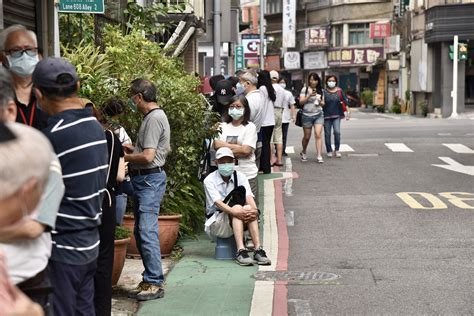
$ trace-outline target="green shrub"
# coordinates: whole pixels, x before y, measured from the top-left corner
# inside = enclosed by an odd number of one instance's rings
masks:
[[[131,231],[123,226],[118,225],[115,229],[115,240],[120,240],[129,238],[131,235]]]
[[[400,114],[401,112],[401,105],[398,97],[396,96],[394,99],[393,103],[391,107],[391,112],[393,113]]]
[[[361,98],[364,104],[367,105],[373,105],[374,92],[367,88],[366,88],[362,91],[361,96]]]

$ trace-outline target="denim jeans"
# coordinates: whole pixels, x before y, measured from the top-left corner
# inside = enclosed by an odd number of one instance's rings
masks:
[[[341,134],[340,129],[341,119],[339,118],[333,118],[329,119],[326,119],[324,123],[325,144],[327,153],[328,153],[332,152],[331,139],[331,129],[335,130],[334,131],[334,135],[335,151],[339,151],[340,145],[340,136]]]
[[[146,175],[136,176],[132,178],[132,182],[134,189],[134,208],[135,222],[134,233],[137,247],[141,256],[145,270],[143,274],[143,281],[150,284],[161,285],[164,281],[161,259],[160,246],[158,235],[158,217],[160,209],[160,205],[166,189],[166,174],[163,170],[162,172]]]

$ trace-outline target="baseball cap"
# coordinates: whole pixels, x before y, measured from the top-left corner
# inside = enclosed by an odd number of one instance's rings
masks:
[[[68,87],[78,82],[79,79],[74,66],[70,62],[63,58],[55,57],[48,57],[38,62],[34,71],[32,75],[32,79],[35,86],[46,88],[59,88]]]
[[[222,104],[226,104],[230,103],[231,99],[235,94],[233,90],[232,82],[229,80],[223,79],[225,80],[220,80],[216,85],[215,94],[217,98],[218,103]]]
[[[279,73],[277,71],[273,70],[271,72],[270,70],[270,75],[271,79],[275,79],[278,80],[279,78]]]
[[[230,157],[234,158],[234,155],[231,149],[227,147],[220,147],[216,152],[216,159],[219,159],[223,157]]]

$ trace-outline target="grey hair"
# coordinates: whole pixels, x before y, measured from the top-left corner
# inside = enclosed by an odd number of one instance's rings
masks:
[[[10,123],[5,125],[15,134],[16,138],[12,140],[0,143],[0,199],[7,198],[16,192],[29,180],[33,178],[40,183],[45,183],[47,180],[51,163],[53,158],[53,149],[48,139],[39,131],[31,127],[18,123]]]
[[[4,68],[5,67],[0,66],[0,109],[5,108],[8,104],[10,101],[14,100],[15,94],[10,73]]]
[[[143,99],[147,102],[156,102],[159,97],[159,93],[155,85],[150,81],[146,79],[140,78],[138,78],[132,81],[130,90],[132,93],[132,95],[138,94],[138,93],[142,94]]]
[[[0,34],[0,51],[4,51],[5,49],[5,44],[10,34],[15,33],[13,32],[21,31],[26,33],[30,35],[35,43],[35,47],[36,46],[38,45],[37,41],[37,37],[34,31],[29,30],[24,26],[19,24],[15,24],[3,30]]]
[[[240,79],[244,81],[250,82],[253,85],[257,85],[258,81],[258,79],[255,73],[248,71],[246,72],[240,76]]]

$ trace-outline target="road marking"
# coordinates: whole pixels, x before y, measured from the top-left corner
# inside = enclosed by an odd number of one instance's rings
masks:
[[[293,299],[289,299],[288,302],[293,304],[295,309],[295,314],[298,316],[312,316],[312,314],[309,302],[308,300]]]
[[[272,315],[273,304],[274,288],[274,281],[256,281],[253,294],[251,307],[249,315],[253,316],[266,315]]]
[[[470,205],[464,202],[465,201],[474,201],[474,195],[473,193],[461,192],[441,192],[443,193],[439,193],[439,195],[447,199],[450,203],[459,208],[464,209],[474,209],[474,205]],[[460,197],[456,195],[466,196],[468,197]]]
[[[451,136],[451,133],[438,133],[438,136]]]
[[[473,154],[474,152],[474,150],[473,150],[466,146],[462,144],[443,144],[443,146],[445,146],[449,148],[451,150],[457,153],[468,154]]]
[[[376,157],[380,155],[375,153],[373,154],[348,154],[349,157]]]
[[[293,154],[295,153],[294,146],[287,146],[285,150],[286,153],[289,154]]]
[[[292,211],[285,211],[285,216],[287,224],[287,226],[291,227],[294,226],[294,212]]]
[[[386,146],[393,152],[414,152],[409,147],[402,143],[385,143],[385,147]]]
[[[447,164],[445,165],[432,164],[432,166],[434,166],[446,169],[452,171],[465,174],[472,176],[474,176],[474,166],[464,165],[463,165],[459,163],[453,159],[448,157],[437,157],[441,160]]]
[[[342,152],[354,152],[354,149],[349,146],[350,145],[345,144],[341,144],[340,147],[339,151]],[[333,143],[332,146],[333,151],[335,150],[335,146]]]
[[[447,205],[442,201],[438,198],[432,194],[423,192],[400,192],[395,194],[412,209],[428,209],[432,210],[437,209],[446,209]],[[422,197],[431,203],[431,207],[426,207],[419,203],[413,196],[418,196]]]

